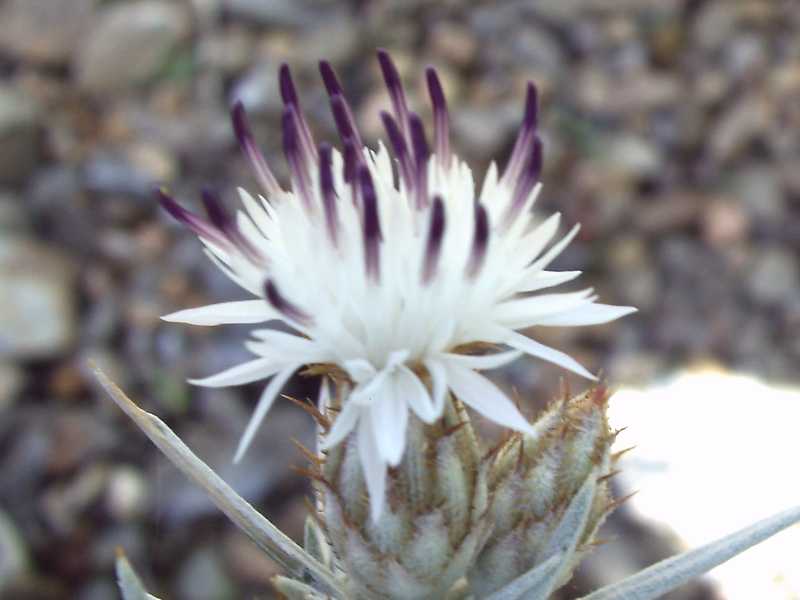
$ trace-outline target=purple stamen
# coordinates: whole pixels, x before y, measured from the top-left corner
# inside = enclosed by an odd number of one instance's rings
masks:
[[[434,145],[435,151],[439,158],[440,163],[444,168],[449,168],[451,161],[449,146],[449,130],[448,113],[446,99],[440,81],[436,72],[431,66],[426,69],[426,76],[430,98],[433,106],[434,126]]]
[[[409,118],[409,126],[415,165],[415,185],[417,208],[422,208],[427,206],[428,200],[427,177],[427,170],[430,153],[426,138],[423,124],[419,116],[414,113],[410,113]]]
[[[312,160],[316,160],[316,150],[314,141],[309,127],[303,115],[299,100],[291,75],[288,65],[282,64],[279,70],[279,85],[282,98],[285,105],[293,107],[297,119],[304,151]]]
[[[404,136],[408,130],[408,123],[409,111],[402,83],[395,65],[387,52],[383,49],[378,49],[377,56],[385,83],[389,92],[395,115],[399,125],[400,129]]]
[[[541,140],[538,136],[534,136],[533,142],[530,147],[530,152],[524,168],[519,175],[514,188],[511,201],[503,221],[503,228],[508,227],[518,216],[535,185],[539,181],[543,164],[543,148]]]
[[[259,183],[268,196],[275,196],[280,194],[282,190],[264,157],[254,141],[244,106],[241,101],[236,101],[232,108],[231,115],[234,131],[239,143],[240,147],[250,162]]]
[[[514,179],[523,165],[523,162],[527,153],[527,148],[530,143],[538,125],[538,94],[537,89],[533,83],[528,82],[525,104],[525,111],[522,123],[503,178],[508,182]]]
[[[377,282],[380,277],[380,262],[379,245],[382,239],[375,188],[368,167],[361,165],[358,170],[360,192],[362,211],[365,260],[365,270],[368,277]]]
[[[475,204],[475,225],[474,234],[470,257],[466,271],[467,277],[475,277],[479,272],[482,266],[487,252],[489,237],[489,223],[487,211],[484,206],[477,202]]]
[[[211,223],[180,206],[162,187],[155,191],[162,206],[170,215],[197,235],[214,243],[219,246],[225,247],[227,241],[222,232],[216,229]]]
[[[414,189],[413,180],[413,166],[406,142],[395,120],[387,113],[382,111],[380,114],[391,145],[393,149],[399,165],[400,173],[404,183],[406,190],[410,191]]]
[[[337,129],[342,139],[354,137],[354,129],[348,117],[344,99],[339,93],[330,97],[331,107]]]
[[[323,81],[327,91],[330,96],[343,94],[343,90],[332,67],[328,61],[320,61],[319,68]]]
[[[333,246],[337,247],[338,225],[338,221],[336,203],[337,199],[334,184],[334,180],[332,166],[332,148],[330,144],[322,143],[319,147],[318,153],[319,157],[319,176],[320,188],[328,233]]]
[[[356,170],[359,164],[358,157],[358,151],[355,143],[352,138],[345,138],[343,141],[344,150],[343,155],[343,177],[345,182],[352,184],[356,187],[355,185]]]
[[[308,158],[302,151],[299,138],[297,119],[296,113],[291,105],[287,105],[284,111],[282,119],[284,152],[298,192],[306,208],[310,210],[312,206],[310,191],[310,183]]]
[[[441,250],[445,228],[445,213],[443,199],[438,195],[434,198],[431,213],[431,217],[423,265],[422,281],[425,285],[432,280],[435,274]]]
[[[288,318],[302,324],[309,324],[312,320],[310,316],[294,304],[285,298],[279,291],[276,285],[271,279],[267,279],[264,286],[265,292],[265,297],[267,301],[274,309]]]
[[[245,237],[241,232],[232,218],[225,210],[223,205],[219,197],[215,192],[208,188],[202,189],[202,200],[204,205],[210,222],[232,246],[239,250],[244,256],[253,262],[259,263],[263,262],[263,258],[261,254]]]
[[[331,106],[337,128],[343,141],[348,137],[352,137],[360,148],[364,146],[356,126],[352,111],[344,96],[343,89],[337,78],[333,69],[327,61],[320,61],[319,66],[320,72],[327,91],[330,97]]]

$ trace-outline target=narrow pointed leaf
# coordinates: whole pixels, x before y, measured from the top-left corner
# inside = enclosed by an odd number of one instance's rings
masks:
[[[548,560],[553,556],[561,555],[562,559],[559,568],[554,571],[549,579],[543,579],[537,586],[528,588],[529,598],[546,600],[555,591],[557,583],[564,574],[564,570],[569,568],[569,560],[576,550],[585,529],[594,502],[596,487],[596,473],[592,472],[572,499],[543,552],[543,558]]]
[[[281,576],[276,576],[271,579],[271,582],[277,591],[288,600],[325,600],[326,596],[320,594],[310,586],[302,582]]]
[[[792,525],[800,522],[800,505],[758,522],[743,529],[701,547],[662,561],[618,583],[604,587],[586,596],[581,600],[648,600],[658,598],[696,577],[706,573],[713,568]]]
[[[487,598],[485,600],[517,600],[523,597],[527,600],[546,600],[545,596],[537,595],[536,590],[545,589],[547,583],[553,580],[558,572],[565,557],[565,553],[557,553],[545,561],[539,564]]]
[[[137,425],[158,448],[191,480],[203,488],[217,507],[241,529],[272,559],[293,576],[307,573],[315,579],[320,588],[340,599],[345,598],[332,573],[303,550],[242,498],[206,464],[202,461],[157,417],[141,409],[129,398],[96,366],[91,365],[98,382],[115,402]]]
[[[145,589],[141,581],[122,551],[118,551],[116,563],[116,570],[117,580],[122,596],[123,600],[159,600],[154,596],[150,595]]]

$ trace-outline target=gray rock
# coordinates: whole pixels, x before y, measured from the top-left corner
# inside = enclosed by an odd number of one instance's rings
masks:
[[[75,272],[74,265],[67,260],[63,252],[45,245],[20,237],[0,237],[0,357],[31,358],[44,358],[58,356],[71,346],[75,335],[75,327],[73,281]]]
[[[40,496],[41,507],[50,527],[62,535],[71,533],[78,524],[78,518],[101,494],[106,485],[108,474],[107,466],[100,464],[96,464],[78,473],[76,477],[64,484],[54,484],[47,488]]]
[[[786,218],[786,205],[781,187],[780,177],[776,169],[769,165],[752,164],[737,171],[732,178],[730,184],[730,193],[739,200],[744,211],[749,218],[766,222],[779,222]]]
[[[118,466],[109,475],[106,493],[106,504],[109,514],[117,520],[124,521],[132,519],[142,514],[148,506],[149,494],[149,485],[140,470],[126,466]]]
[[[0,183],[17,183],[24,180],[33,170],[39,157],[40,145],[40,114],[36,103],[15,87],[0,84]]]
[[[766,303],[776,303],[789,302],[800,293],[800,276],[798,269],[797,257],[791,253],[780,248],[771,248],[764,251],[757,256],[748,276],[747,285],[751,294],[756,300]]]
[[[752,94],[743,97],[729,106],[716,122],[710,134],[709,142],[713,158],[719,161],[725,161],[741,153],[748,143],[769,129],[773,119],[772,110],[767,100]]]
[[[227,0],[225,7],[226,12],[232,16],[248,21],[264,25],[291,27],[297,27],[324,20],[320,18],[318,6],[314,8],[306,2],[295,0],[271,0],[267,2],[260,0]]]
[[[87,25],[98,0],[9,0],[0,7],[0,49],[22,60],[33,62],[59,65],[68,62],[71,55]]]
[[[692,28],[692,36],[694,44],[703,49],[710,50],[718,49],[728,41],[736,28],[738,17],[738,10],[735,2],[708,2],[694,21]]]
[[[138,0],[140,1],[113,4],[100,13],[90,35],[86,37],[75,57],[74,67],[79,85],[90,92],[98,94],[121,92],[147,82],[155,77],[164,66],[170,55],[189,34],[191,26],[188,13],[177,3],[154,0]]]
[[[627,134],[613,137],[601,145],[605,159],[608,163],[610,168],[619,171],[622,175],[630,177],[644,177],[649,176],[657,172],[662,163],[661,155],[658,147],[643,137]]]

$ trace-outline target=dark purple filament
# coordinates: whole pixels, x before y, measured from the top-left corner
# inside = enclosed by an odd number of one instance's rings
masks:
[[[433,109],[434,125],[434,148],[440,163],[444,168],[449,168],[451,161],[449,145],[449,123],[446,99],[442,87],[435,69],[429,67],[426,71],[426,76],[429,93]]]
[[[319,147],[318,153],[319,157],[319,183],[328,234],[333,247],[337,245],[338,237],[338,220],[336,203],[337,199],[334,184],[334,178],[332,166],[332,148],[330,144],[322,143]]]
[[[291,320],[304,325],[310,323],[312,320],[308,314],[284,297],[279,291],[275,283],[271,279],[267,279],[264,285],[265,297],[267,301],[275,310]]]
[[[394,115],[382,111],[381,119],[398,166],[399,177],[416,210],[431,209],[422,269],[422,281],[429,284],[438,270],[446,223],[445,199],[437,195],[431,204],[428,168],[431,152],[421,118],[410,110],[397,68],[385,50],[379,50],[377,56],[381,72],[389,93]],[[317,147],[301,109],[300,100],[288,66],[284,64],[279,68],[279,88],[285,107],[282,119],[284,149],[295,192],[310,213],[321,202],[328,236],[335,247],[341,232],[338,210],[339,194],[336,189],[332,147],[325,142]],[[342,141],[343,178],[361,215],[366,274],[377,282],[380,276],[380,246],[382,235],[377,195],[353,113],[334,70],[327,61],[320,61],[319,70],[328,93],[335,123]],[[538,92],[531,82],[527,88],[524,117],[501,182],[511,189],[511,201],[501,221],[501,229],[511,224],[521,212],[541,176],[543,158],[542,143],[536,132],[538,123]],[[253,262],[264,263],[264,259],[237,227],[236,221],[227,214],[217,196],[207,190],[203,194],[208,220],[196,215],[178,205],[164,190],[158,190],[158,197],[165,210],[201,237],[227,250],[236,250]],[[255,141],[242,102],[235,102],[230,113],[239,144],[252,165],[260,184],[271,200],[284,194]],[[425,74],[433,115],[433,151],[441,168],[450,169],[452,165],[447,100],[435,69],[428,67]],[[483,205],[476,202],[473,237],[465,273],[472,278],[480,272],[486,257],[490,233],[488,213]],[[281,313],[299,323],[311,318],[281,295],[270,279],[265,285],[267,300]]]
[[[430,153],[426,138],[423,124],[418,115],[412,112],[409,116],[410,137],[412,141],[413,155],[415,167],[415,188],[416,206],[418,209],[427,206],[428,200],[428,161]]]
[[[242,150],[250,162],[259,183],[269,197],[280,193],[281,189],[265,158],[257,146],[251,132],[245,109],[242,102],[238,101],[232,106],[231,117],[235,134]]]
[[[445,230],[445,212],[444,203],[442,197],[438,195],[434,198],[431,213],[430,223],[423,262],[422,281],[425,285],[433,279],[437,268]]]
[[[377,282],[380,277],[380,244],[382,236],[378,211],[377,199],[373,182],[367,166],[360,166],[358,172],[360,191],[360,197],[362,209],[362,222],[366,272],[368,277]]]
[[[476,202],[475,207],[475,222],[473,239],[471,251],[466,271],[467,277],[475,277],[480,271],[483,265],[488,248],[489,236],[489,223],[487,211],[482,204]]]

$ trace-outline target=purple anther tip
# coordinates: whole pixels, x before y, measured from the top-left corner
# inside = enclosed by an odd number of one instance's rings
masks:
[[[319,70],[323,80],[324,84],[329,95],[342,94],[343,90],[333,69],[329,62],[324,60],[319,62]]]
[[[292,106],[288,104],[282,113],[282,121],[283,145],[286,156],[291,160],[295,158],[299,149],[298,133],[297,129],[296,114]]]
[[[538,124],[538,90],[533,82],[528,82],[527,87],[525,105],[525,111],[523,121],[523,129],[534,130]]]
[[[425,168],[430,152],[425,133],[424,126],[420,117],[415,113],[409,113],[409,119],[410,131],[414,157],[417,164],[417,169]]]
[[[290,105],[298,106],[298,98],[288,65],[284,63],[279,67],[279,86],[282,99],[285,104]]]
[[[377,50],[377,56],[384,79],[388,88],[393,89],[401,87],[401,81],[396,67],[389,54],[386,50],[381,48]]]
[[[434,110],[435,113],[446,111],[446,99],[439,79],[436,70],[432,67],[428,67],[425,72],[429,93]]]
[[[155,193],[161,206],[174,218],[182,222],[185,222],[185,216],[188,212],[177,203],[167,191],[164,187],[159,187],[155,189]]]
[[[218,194],[210,188],[204,187],[201,193],[203,203],[210,222],[218,229],[224,233],[229,229],[232,223],[230,218],[223,206]]]
[[[245,107],[241,101],[237,100],[233,105],[231,109],[231,118],[235,134],[241,145],[244,145],[251,142],[250,130]]]

